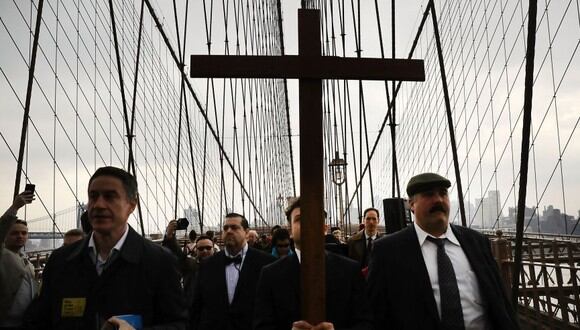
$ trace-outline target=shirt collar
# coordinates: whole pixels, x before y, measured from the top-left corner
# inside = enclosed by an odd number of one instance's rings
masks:
[[[368,240],[369,237],[373,239],[371,240],[375,240],[377,237],[377,233],[373,234],[375,235],[370,236],[365,232],[367,231],[362,231],[364,232],[364,236],[365,240]]]
[[[120,239],[119,239],[115,245],[112,250],[115,250],[120,251],[124,244],[127,237],[129,231],[128,224],[126,224],[125,227],[124,232]],[[97,255],[96,247],[94,239],[94,232],[92,232],[89,241],[88,246],[90,250],[92,250],[95,255]]]
[[[447,240],[455,245],[460,246],[459,242],[453,232],[450,225],[447,226],[447,229],[445,233],[439,237],[436,237],[426,232],[415,222],[414,221],[414,226],[418,239],[420,247],[421,246],[422,246],[428,236],[441,239],[446,238]]]
[[[302,261],[302,253],[301,253],[299,248],[295,247],[294,250],[294,251],[296,254],[296,258],[298,258],[298,263],[301,263]]]
[[[224,248],[225,254],[228,257],[237,257],[235,256],[240,255],[242,256],[242,260],[244,259],[246,255],[248,250],[248,246],[247,241],[241,251],[236,254],[237,255],[232,256],[229,252],[227,248]]]
[[[296,255],[298,262],[301,263],[301,253],[300,249],[296,248],[293,250],[293,254]],[[327,250],[324,250],[325,258],[327,258],[329,254]],[[288,257],[292,256],[289,253]]]
[[[299,263],[301,263],[301,253],[300,249],[296,248],[295,247],[294,251],[298,259]]]

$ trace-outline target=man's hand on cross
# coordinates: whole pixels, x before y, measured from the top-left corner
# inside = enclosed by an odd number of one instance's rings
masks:
[[[308,321],[301,320],[293,323],[292,328],[292,330],[334,330],[334,326],[333,323],[327,322],[322,322],[314,326],[307,322]]]

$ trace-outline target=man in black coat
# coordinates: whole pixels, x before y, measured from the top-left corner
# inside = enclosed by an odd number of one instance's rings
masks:
[[[31,308],[28,320],[28,328],[37,329],[99,329],[114,316],[132,314],[141,319],[143,327],[153,329],[185,329],[187,316],[175,258],[161,247],[145,239],[135,232],[127,223],[128,218],[137,205],[137,184],[135,178],[124,170],[113,167],[104,167],[98,169],[90,179],[88,191],[88,216],[93,229],[92,234],[83,240],[56,250],[52,254],[44,270],[40,296]],[[113,319],[112,323],[120,324]]]
[[[448,179],[433,173],[423,173],[412,178],[407,187],[410,207],[415,216],[414,225],[394,234],[379,239],[374,246],[369,267],[369,293],[374,312],[376,329],[518,329],[518,324],[514,312],[507,297],[487,238],[474,230],[449,224],[449,200],[447,189],[451,184]]]
[[[254,330],[272,330],[311,329],[312,325],[302,320],[300,309],[300,226],[300,199],[296,199],[287,209],[286,215],[290,224],[295,245],[296,254],[283,258],[272,264],[264,267],[258,284],[255,308]],[[326,321],[319,324],[317,329],[372,329],[372,314],[366,294],[366,284],[361,274],[359,265],[354,261],[328,251],[325,256],[326,270]]]
[[[273,256],[256,249],[249,247],[246,241],[246,236],[248,229],[248,222],[241,214],[231,213],[225,216],[225,223],[223,227],[223,238],[225,249],[204,261],[200,265],[194,287],[193,303],[190,310],[191,323],[192,329],[205,330],[217,329],[230,330],[236,329],[243,330],[251,329],[254,312],[254,300],[257,281],[262,267],[276,260]]]

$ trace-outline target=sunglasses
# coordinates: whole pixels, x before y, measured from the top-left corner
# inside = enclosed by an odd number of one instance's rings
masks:
[[[289,244],[277,244],[277,247],[285,248],[289,247]]]
[[[205,251],[203,250],[208,251],[210,250],[214,247],[210,246],[199,246],[201,247],[197,247],[195,248],[199,251]]]

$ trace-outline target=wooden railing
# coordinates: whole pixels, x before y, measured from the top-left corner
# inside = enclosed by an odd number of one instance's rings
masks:
[[[519,284],[518,311],[522,328],[557,329],[570,329],[579,328],[580,294],[579,290],[580,276],[578,263],[580,259],[580,239],[563,235],[554,235],[542,238],[533,236],[529,237],[527,233],[523,241],[522,267]],[[512,235],[504,235],[499,231],[491,237],[493,251],[507,288],[511,286],[511,276],[513,267],[514,239]]]
[[[53,249],[49,249],[51,250],[42,250],[30,252],[27,253],[29,261],[34,265],[35,271],[35,275],[37,279],[40,279],[42,275],[42,272],[47,261],[50,255],[53,251]]]

